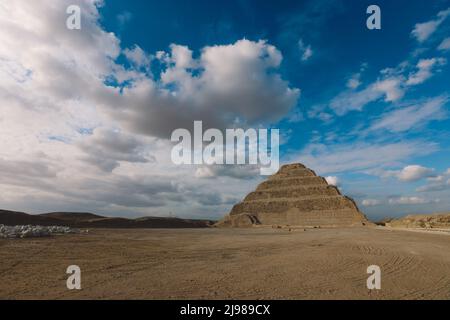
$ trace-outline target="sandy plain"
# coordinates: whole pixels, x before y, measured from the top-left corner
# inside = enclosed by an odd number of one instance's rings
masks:
[[[414,232],[378,227],[328,229],[275,229],[268,228],[231,229],[93,229],[87,234],[67,235],[48,238],[0,240],[0,299],[6,299],[450,299],[450,233]],[[66,285],[66,268],[70,265],[78,265],[81,269],[81,290],[67,290]],[[381,290],[367,290],[367,267],[374,264],[381,267]]]

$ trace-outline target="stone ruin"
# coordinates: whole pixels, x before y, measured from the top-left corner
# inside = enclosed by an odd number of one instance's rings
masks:
[[[328,184],[324,178],[316,175],[314,171],[301,164],[289,164],[281,167],[277,173],[269,177],[269,179],[259,184],[255,191],[248,194],[243,201],[235,205],[227,216],[216,224],[217,227],[248,227],[258,225],[316,227],[360,226],[370,224],[364,214],[360,212],[356,204],[352,199],[341,194],[337,187]]]

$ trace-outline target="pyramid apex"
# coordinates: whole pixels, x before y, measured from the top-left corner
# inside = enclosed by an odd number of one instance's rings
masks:
[[[281,166],[279,170],[280,171],[295,169],[302,169],[306,168],[306,166],[300,163],[294,163],[290,164],[286,164]]]

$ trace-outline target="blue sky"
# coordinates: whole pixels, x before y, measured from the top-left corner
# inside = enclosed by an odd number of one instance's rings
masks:
[[[29,109],[31,103],[12,97],[29,85],[26,95],[29,101],[38,101],[44,93],[52,101],[42,102],[39,115],[46,118],[33,129],[18,128],[17,121],[22,115],[4,111],[4,118],[11,121],[7,134],[23,137],[34,129],[31,140],[23,140],[30,147],[17,153],[25,158],[37,152],[45,154],[42,166],[57,178],[38,177],[25,186],[10,179],[0,181],[10,193],[2,199],[4,205],[16,209],[38,211],[62,209],[99,211],[103,213],[136,215],[151,214],[217,218],[228,211],[232,204],[255,187],[261,178],[237,171],[208,169],[186,168],[180,171],[164,166],[167,134],[172,127],[193,119],[226,126],[230,114],[248,125],[279,128],[282,136],[281,162],[301,161],[333,181],[347,194],[355,198],[363,211],[373,218],[411,213],[449,211],[450,176],[449,107],[450,1],[253,1],[129,1],[107,0],[103,1],[80,1],[85,27],[77,36],[62,29],[50,37],[44,24],[54,27],[64,18],[64,3],[59,7],[48,4],[46,21],[36,22],[35,31],[23,27],[24,34],[35,33],[54,61],[49,67],[39,53],[16,57],[12,52],[0,52],[6,89],[0,97],[11,105],[20,104],[23,110]],[[107,184],[109,191],[97,197],[88,197],[68,186],[57,192],[55,184],[72,173],[53,164],[62,153],[70,154],[81,162],[59,159],[84,176],[76,181],[81,189],[91,190]],[[243,91],[217,97],[217,88],[208,87],[199,93],[189,91],[204,74],[232,76],[205,78],[220,81],[224,79]],[[381,8],[381,30],[368,30],[366,8],[375,3]],[[238,82],[245,76],[244,71],[257,73],[259,84],[247,90]],[[31,37],[19,41],[3,33],[1,37],[17,50],[33,45]],[[57,76],[48,71],[48,79],[39,79],[40,70],[52,70],[61,65],[61,73]],[[261,52],[247,62],[239,53],[246,50]],[[18,195],[20,188],[26,188],[33,195],[24,202]],[[275,98],[265,105],[261,93],[273,91]],[[167,101],[164,92],[176,93],[180,100]],[[55,120],[65,124],[51,129],[46,124]],[[228,108],[217,105],[217,100],[236,105]],[[256,105],[239,105],[244,99]],[[10,14],[10,22],[21,23]],[[3,161],[13,160],[8,152]],[[74,52],[69,60],[63,53]],[[61,81],[61,74],[71,77]],[[98,88],[94,94],[87,88]],[[16,8],[6,8],[11,14]],[[52,84],[43,86],[40,80]],[[9,168],[5,161],[0,167]],[[53,207],[47,204],[53,198]],[[187,103],[187,109],[179,110]]]
[[[305,120],[293,122],[286,120],[273,125],[285,131],[292,131],[290,139],[282,148],[283,155],[307,147],[319,132],[322,140],[328,135],[339,136],[325,142],[336,146],[357,143],[376,143],[380,141],[404,142],[422,140],[425,148],[431,143],[439,143],[439,151],[428,154],[414,154],[393,164],[395,170],[410,164],[436,169],[436,173],[445,171],[449,167],[448,120],[430,121],[424,119],[402,132],[386,132],[366,133],[367,128],[386,112],[407,106],[421,100],[446,95],[449,91],[449,70],[445,65],[429,81],[407,92],[401,100],[391,103],[379,98],[367,104],[359,111],[353,111],[340,117],[330,113],[331,119],[325,121],[306,115],[315,106],[329,104],[331,100],[345,90],[348,80],[357,73],[361,88],[380,77],[380,70],[396,67],[404,61],[413,64],[422,59],[445,56],[447,52],[440,52],[436,48],[449,32],[448,23],[440,26],[428,40],[420,44],[411,33],[416,24],[432,20],[438,12],[448,8],[449,3],[445,1],[378,1],[382,14],[382,30],[368,30],[365,25],[368,16],[365,11],[372,1],[281,1],[274,2],[248,1],[229,1],[225,3],[198,1],[192,3],[168,2],[137,2],[129,4],[124,8],[120,1],[112,1],[102,10],[104,27],[121,35],[124,44],[130,46],[137,43],[148,52],[154,52],[168,47],[171,43],[184,44],[197,53],[205,46],[216,44],[229,44],[244,38],[255,41],[265,39],[280,50],[284,58],[279,72],[294,87],[301,88],[302,94],[292,113],[301,115]],[[346,172],[329,172],[346,181],[342,186],[357,197],[362,183],[373,185],[368,191],[381,198],[402,195],[403,191],[413,195],[417,183],[398,183],[371,177],[359,172]],[[303,61],[299,40],[312,48],[312,57]],[[130,19],[124,24],[117,23],[117,18],[126,14]],[[400,207],[394,211],[407,213],[411,207]],[[385,193],[386,184],[392,184],[396,186]],[[414,52],[420,49],[425,51],[414,57]],[[364,208],[377,214],[377,209]]]

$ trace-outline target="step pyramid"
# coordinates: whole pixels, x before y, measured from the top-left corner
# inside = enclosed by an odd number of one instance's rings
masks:
[[[314,171],[299,163],[283,165],[277,173],[269,177],[269,179],[259,184],[255,191],[248,194],[243,201],[235,205],[227,216],[215,225],[219,227],[248,227],[256,225],[301,226],[309,227],[326,226],[333,227],[366,225],[370,223],[352,199],[341,194],[337,187],[328,184],[324,178],[316,175]]]

